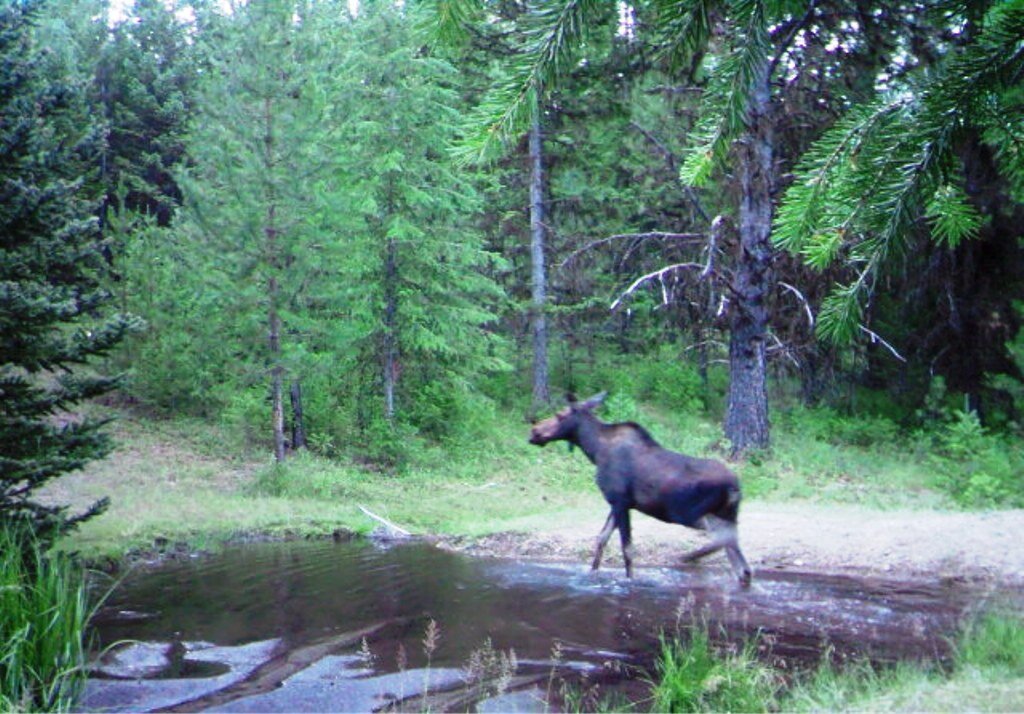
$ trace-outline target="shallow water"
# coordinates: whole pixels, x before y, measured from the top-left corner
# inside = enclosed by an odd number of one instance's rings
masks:
[[[230,548],[220,555],[173,563],[127,576],[94,622],[102,646],[126,640],[142,643],[113,648],[96,670],[83,706],[94,709],[275,711],[370,710],[382,708],[543,709],[553,673],[631,690],[630,681],[651,661],[660,632],[703,620],[728,639],[760,633],[763,654],[790,665],[816,662],[827,649],[834,657],[865,656],[880,660],[944,657],[971,595],[954,584],[885,581],[794,573],[756,573],[753,587],[741,591],[721,569],[640,569],[631,582],[613,568],[593,574],[582,565],[553,565],[464,557],[422,543],[387,545],[324,542],[258,543]],[[489,665],[478,684],[467,684],[468,670],[482,668]],[[516,670],[500,663],[514,650]],[[431,620],[436,624],[435,642],[428,642]]]

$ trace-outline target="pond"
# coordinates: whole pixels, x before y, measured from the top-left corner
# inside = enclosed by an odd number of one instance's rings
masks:
[[[640,569],[630,582],[615,568],[592,573],[583,565],[539,564],[461,556],[424,543],[382,545],[366,542],[305,541],[240,545],[216,554],[137,570],[123,579],[94,620],[95,633],[106,654],[95,664],[82,707],[94,711],[232,711],[551,710],[565,691],[613,692],[635,699],[642,696],[660,633],[702,622],[722,640],[758,635],[762,654],[788,667],[814,663],[827,651],[834,657],[869,657],[876,660],[943,658],[972,595],[956,583],[927,583],[776,572],[756,572],[753,587],[742,591],[726,573],[714,568]]]

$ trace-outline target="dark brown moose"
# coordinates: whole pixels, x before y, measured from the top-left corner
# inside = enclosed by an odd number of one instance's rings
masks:
[[[551,441],[564,440],[579,447],[597,467],[596,481],[612,510],[598,537],[592,567],[599,568],[605,545],[615,528],[619,529],[627,578],[632,576],[630,509],[634,509],[660,520],[710,532],[711,542],[683,556],[684,561],[693,561],[724,548],[740,584],[745,587],[751,582],[751,571],[738,545],[736,523],[741,494],[737,476],[721,462],[691,457],[662,448],[644,428],[633,422],[606,424],[592,413],[603,401],[607,394],[603,392],[583,402],[577,402],[572,395],[567,395],[568,407],[531,427],[530,443],[541,447]]]

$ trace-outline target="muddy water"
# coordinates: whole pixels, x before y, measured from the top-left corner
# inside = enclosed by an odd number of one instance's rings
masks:
[[[881,660],[942,657],[971,599],[967,591],[951,584],[871,580],[793,573],[757,572],[752,589],[739,590],[721,569],[640,569],[632,582],[613,569],[593,574],[581,565],[543,565],[463,557],[425,544],[382,546],[366,543],[305,542],[245,545],[213,557],[167,565],[126,577],[95,620],[100,645],[114,645],[96,668],[83,706],[96,710],[154,710],[297,711],[407,709],[543,710],[553,691],[553,675],[633,693],[639,669],[650,664],[659,632],[703,620],[731,639],[760,632],[764,654],[790,665],[817,661],[827,649],[837,657],[866,656]]]

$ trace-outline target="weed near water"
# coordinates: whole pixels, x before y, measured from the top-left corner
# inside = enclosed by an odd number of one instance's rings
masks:
[[[777,674],[756,659],[756,643],[752,640],[737,651],[723,651],[713,646],[706,627],[695,627],[686,639],[662,637],[659,657],[656,666],[657,678],[653,688],[653,710],[667,712],[742,711],[746,712],[771,710],[779,687]]]
[[[782,710],[790,711],[1024,711],[1024,624],[1019,613],[992,610],[969,622],[955,645],[952,664],[945,667],[920,663],[902,663],[885,667],[877,667],[864,662],[852,663],[841,668],[825,663],[805,677],[797,679],[780,700]]]
[[[84,644],[86,624],[91,613],[81,569],[62,554],[46,555],[36,545],[23,552],[19,540],[5,528],[0,528],[0,711],[66,711],[71,709],[85,682],[86,648]]]
[[[1024,624],[1019,613],[995,610],[986,612],[968,624],[955,645],[953,661],[944,666],[937,663],[903,662],[882,666],[859,660],[836,666],[827,655],[820,666],[796,676],[776,671],[756,658],[753,641],[732,652],[713,645],[705,627],[699,626],[673,639],[663,638],[652,684],[652,710],[671,712],[735,711],[763,712],[774,711],[814,712],[829,711],[1024,711]]]

